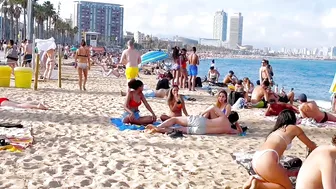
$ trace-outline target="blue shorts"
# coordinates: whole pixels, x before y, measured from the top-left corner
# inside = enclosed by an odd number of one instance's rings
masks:
[[[124,119],[130,115],[130,113],[126,111],[126,112],[123,113],[121,117],[122,121],[124,121]],[[140,117],[139,111],[135,111],[137,112],[134,112],[134,116],[137,121]]]
[[[192,76],[197,76],[198,74],[198,67],[195,65],[189,65],[189,75]]]
[[[154,90],[144,90],[143,93],[146,98],[152,98],[156,97],[155,92]]]

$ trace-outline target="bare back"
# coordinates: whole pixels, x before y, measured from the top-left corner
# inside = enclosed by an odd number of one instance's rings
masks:
[[[140,54],[137,50],[129,48],[129,49],[124,50],[121,57],[120,62],[120,63],[124,64],[128,67],[139,67],[137,66],[141,63],[141,59]]]
[[[299,109],[302,113],[304,118],[312,118],[316,120],[317,122],[321,121],[324,117],[324,113],[320,111],[320,110],[315,101],[310,101],[312,102],[306,102],[300,105]]]
[[[24,54],[32,54],[32,44],[30,43],[28,43],[24,45]]]
[[[266,92],[264,88],[260,86],[256,86],[258,87],[255,87],[252,93],[251,100],[252,103],[257,103],[261,101],[264,97]]]
[[[308,157],[304,162],[300,169],[296,182],[296,189],[336,189],[336,181],[335,183],[336,175],[336,167],[335,163],[336,153],[336,146],[328,146],[324,145],[326,146],[321,146],[314,150]]]
[[[199,65],[199,58],[197,54],[196,53],[192,53],[189,57],[189,63],[192,65]]]
[[[87,48],[83,47],[80,47],[76,52],[76,56],[79,61],[79,63],[88,63],[89,55],[90,54]]]

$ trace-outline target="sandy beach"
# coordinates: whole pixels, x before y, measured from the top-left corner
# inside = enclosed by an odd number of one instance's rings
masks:
[[[183,138],[173,139],[166,135],[158,134],[153,135],[134,131],[118,131],[110,122],[110,118],[119,117],[124,112],[123,108],[124,98],[120,96],[120,90],[125,90],[126,78],[103,77],[99,67],[94,66],[89,75],[87,86],[88,91],[82,92],[78,90],[77,77],[77,71],[72,67],[63,65],[63,74],[62,89],[58,88],[57,81],[40,82],[38,91],[12,88],[0,88],[1,97],[6,97],[14,101],[23,102],[28,100],[45,102],[52,108],[46,111],[34,110],[0,109],[0,122],[22,123],[25,127],[33,127],[34,144],[23,152],[17,153],[5,151],[0,151],[0,188],[24,189],[51,188],[184,188],[214,188],[240,188],[249,176],[246,170],[232,159],[230,154],[236,152],[256,150],[263,141],[274,124],[274,120],[263,117],[264,110],[252,109],[244,109],[239,111],[241,124],[250,128],[246,136],[227,135],[213,136],[195,136],[187,135]],[[208,106],[214,103],[215,97],[211,96],[205,91],[190,92],[182,89],[180,93],[196,98],[196,102],[186,102],[187,109],[190,114],[198,114]],[[316,144],[329,144],[336,129],[304,127],[305,132]],[[165,100],[153,98],[147,100],[158,117],[164,113],[168,113],[168,107]],[[304,159],[306,153],[306,147],[295,138],[292,150],[284,153],[294,155]],[[140,78],[148,87],[153,89],[156,84],[155,76],[149,76],[141,74]],[[150,114],[143,105],[139,108],[143,115]]]

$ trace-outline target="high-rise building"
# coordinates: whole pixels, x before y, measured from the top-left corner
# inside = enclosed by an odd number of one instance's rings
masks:
[[[213,27],[213,39],[217,39],[221,41],[226,41],[227,37],[227,13],[222,10],[223,11],[218,11],[215,13]]]
[[[80,0],[74,2],[74,19],[73,24],[78,27],[78,42],[81,38],[81,32],[97,32],[101,34],[99,35],[103,41],[108,43],[112,42],[115,44],[121,44],[123,37],[123,27],[124,9],[122,5],[116,4],[104,3],[85,1]]]
[[[237,45],[241,46],[242,45],[243,27],[243,15],[242,17],[241,13],[234,13],[230,18],[230,27],[229,40],[229,44],[230,48],[235,49],[239,47]]]

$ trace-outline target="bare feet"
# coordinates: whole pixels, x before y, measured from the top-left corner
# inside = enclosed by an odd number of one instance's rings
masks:
[[[255,180],[253,176],[250,176],[247,182],[243,185],[243,189],[251,189],[254,179]]]
[[[83,90],[86,91],[86,87],[84,86],[83,85]]]
[[[45,110],[49,110],[48,109],[44,103],[40,103],[37,105],[37,109]]]

